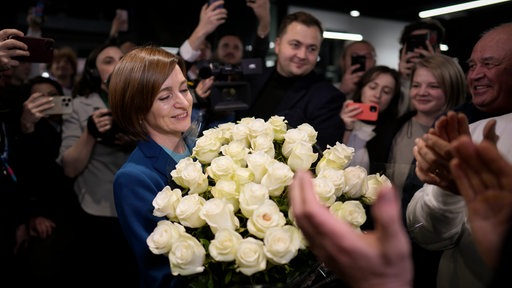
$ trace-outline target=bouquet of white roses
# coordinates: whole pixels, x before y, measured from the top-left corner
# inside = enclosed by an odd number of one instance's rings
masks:
[[[319,199],[334,215],[347,221],[357,229],[367,220],[363,204],[371,205],[381,185],[391,185],[387,177],[377,174],[369,176],[363,167],[347,167],[353,157],[354,149],[338,142],[334,147],[328,146],[323,154],[315,153],[316,131],[308,123],[289,130],[284,117],[274,116],[267,121],[253,118],[245,118],[236,123],[229,123],[204,131],[203,136],[198,138],[191,157],[182,159],[171,173],[173,185],[167,186],[157,194],[153,202],[155,216],[167,218],[161,220],[146,240],[151,252],[168,256],[172,274],[187,276],[191,279],[190,287],[211,287],[247,284],[288,284],[314,267],[318,266],[314,255],[307,249],[308,245],[296,226],[288,203],[287,188],[294,176],[294,171],[311,169],[315,174],[314,185]]]

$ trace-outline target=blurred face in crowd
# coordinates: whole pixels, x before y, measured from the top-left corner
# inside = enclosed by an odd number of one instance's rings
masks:
[[[363,87],[361,93],[361,103],[375,104],[379,106],[379,111],[380,113],[386,110],[390,103],[395,93],[395,89],[397,89],[395,80],[390,74],[386,73],[375,73],[374,78]]]
[[[34,84],[31,88],[31,94],[38,92],[42,93],[44,97],[45,96],[59,96],[59,92],[57,88],[54,86],[48,83],[36,83],[38,84]]]
[[[177,64],[173,71],[165,81],[156,97],[150,110],[145,119],[146,126],[149,134],[155,141],[171,136],[180,138],[183,133],[191,126],[191,118],[193,99],[187,85],[187,80]]]
[[[227,64],[234,65],[241,63],[242,58],[243,54],[243,44],[239,38],[235,36],[229,35],[225,35],[227,36],[222,37],[219,42],[217,48],[217,52],[216,52],[218,60],[223,63]]]
[[[375,66],[376,63],[375,52],[372,46],[366,43],[362,42],[357,42],[359,43],[354,43],[347,47],[343,58],[340,59],[340,66],[343,71],[347,71],[352,65],[352,57],[357,56],[365,56],[366,59],[365,66],[366,64],[365,71]]]
[[[468,62],[469,68],[467,75],[467,80],[472,98],[472,102],[480,109],[487,112],[498,113],[507,113],[512,111],[512,24],[507,24],[492,30],[482,37],[474,47],[470,58]]]
[[[322,38],[320,30],[314,26],[309,27],[297,22],[292,22],[287,28],[281,37],[276,38],[275,49],[275,53],[278,55],[277,60],[277,70],[282,76],[289,77],[300,76],[305,75],[312,71],[316,65],[320,49]]]
[[[118,63],[122,56],[124,55],[120,48],[113,46],[109,46],[103,50],[99,53],[96,59],[96,66],[102,81],[102,88],[107,90],[105,82],[114,69],[114,68]]]
[[[446,104],[446,96],[438,81],[429,69],[422,67],[418,67],[415,72],[411,84],[410,91],[411,103],[414,108],[419,112],[430,115],[436,115],[445,110]]]
[[[199,48],[200,54],[196,60],[197,61],[206,60],[210,60],[212,56],[212,52],[210,43],[206,40],[204,40],[201,44]]]
[[[50,70],[50,74],[54,77],[58,79],[62,79],[73,76],[75,72],[73,69],[73,66],[70,60],[66,57],[59,57],[53,60]]]
[[[26,82],[30,76],[30,75],[32,68],[32,63],[26,62],[20,62],[19,66],[15,67],[12,68],[13,72],[12,76],[11,83],[15,85],[20,85]]]

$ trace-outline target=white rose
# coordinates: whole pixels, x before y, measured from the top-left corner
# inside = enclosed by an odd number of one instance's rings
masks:
[[[359,201],[355,200],[351,200],[343,202],[336,202],[329,208],[330,212],[338,218],[348,222],[357,229],[366,221],[366,215],[365,210],[363,206]]]
[[[170,263],[172,273],[174,276],[181,275],[186,276],[196,274],[203,272],[206,252],[204,248],[198,240],[189,234],[183,232],[173,245],[168,256]]]
[[[208,130],[214,130],[216,134],[217,133],[215,137],[219,138],[222,144],[226,144],[230,141],[232,140],[232,131],[236,124],[232,122],[228,122],[226,123],[222,123],[217,126],[217,128],[210,129],[203,132],[203,136]]]
[[[240,241],[237,251],[235,261],[237,266],[236,271],[244,274],[245,275],[250,276],[255,273],[266,270],[266,265],[267,259],[264,253],[263,248],[264,245],[262,241],[249,237]]]
[[[282,227],[275,227],[268,230],[263,240],[265,245],[264,250],[265,254],[270,261],[275,264],[284,264],[288,263],[296,256],[301,245],[300,242],[300,234],[299,230],[295,226],[287,225]]]
[[[207,200],[199,213],[200,217],[205,220],[214,234],[220,229],[222,228],[234,230],[238,229],[240,225],[238,218],[235,216],[234,211],[233,205],[225,199],[212,198]]]
[[[311,144],[302,141],[295,144],[293,148],[287,161],[288,166],[290,167],[292,171],[305,170],[309,170],[312,164],[312,163],[316,161],[318,157],[318,153],[313,153],[313,148]]]
[[[256,118],[258,119],[250,119],[250,121],[244,122],[240,122],[244,124],[248,127],[249,134],[248,135],[249,140],[255,139],[256,138],[260,136],[267,136],[265,137],[271,139],[271,143],[272,142],[274,138],[274,134],[273,127],[262,119],[260,118]],[[245,118],[248,119],[250,118]]]
[[[269,199],[269,194],[268,189],[263,185],[255,183],[248,183],[244,185],[240,192],[239,201],[240,205],[240,209],[242,213],[246,218],[250,218],[253,214],[254,210],[264,203],[265,200]]]
[[[243,124],[244,120],[249,121],[245,118],[244,118],[237,124],[232,128],[232,133],[231,138],[232,136],[232,141],[242,141],[248,148],[249,146],[249,129],[247,125]]]
[[[250,150],[244,145],[246,144],[241,141],[233,141],[228,144],[221,147],[221,151],[223,155],[231,157],[235,163],[236,162],[239,166],[246,166],[246,163],[245,158],[249,152]]]
[[[215,238],[211,241],[209,247],[208,246],[210,256],[216,261],[227,262],[234,261],[239,244],[243,240],[242,236],[235,231],[228,229],[219,229],[215,234]]]
[[[319,200],[324,206],[328,207],[332,205],[336,200],[335,189],[334,185],[331,182],[324,178],[314,178],[313,180],[313,184],[317,195]]]
[[[219,155],[221,146],[223,145],[222,138],[219,138],[217,133],[211,133],[211,135],[204,135],[196,140],[196,143],[194,147],[192,152],[192,156],[197,157],[198,161],[204,164],[208,164],[215,158]]]
[[[346,145],[342,143],[337,142],[335,146],[328,145],[326,150],[324,151],[323,156],[320,160],[316,167],[316,175],[320,174],[323,169],[327,168],[331,168],[339,170],[346,168],[351,161],[355,152],[355,149]]]
[[[267,163],[267,173],[262,177],[261,184],[267,187],[269,191],[270,196],[275,197],[281,195],[285,187],[289,185],[293,180],[294,173],[293,172],[288,165],[273,159],[271,162]]]
[[[300,131],[302,131],[306,134],[307,140],[307,142],[311,145],[315,144],[317,140],[317,136],[318,132],[314,129],[314,127],[307,123],[304,123],[300,125],[296,128]]]
[[[162,220],[157,223],[157,225],[151,234],[147,237],[146,242],[150,250],[155,254],[161,254],[168,253],[171,248],[173,243],[179,238],[180,234],[185,233],[185,229],[182,225],[166,220]]]
[[[243,185],[248,183],[253,182],[255,177],[253,172],[248,168],[244,168],[240,167],[235,170],[235,180],[238,185]]]
[[[273,138],[269,135],[260,135],[256,137],[251,139],[251,147],[253,151],[262,151],[266,153],[269,157],[274,158],[275,154],[275,151],[273,142]]]
[[[335,189],[335,196],[338,197],[342,195],[345,185],[345,175],[344,170],[340,170],[328,168],[326,169],[320,170],[322,171],[318,174],[317,178],[322,178],[326,179],[334,185]]]
[[[267,230],[273,227],[280,227],[286,225],[286,218],[280,210],[276,203],[272,200],[269,199],[264,201],[264,203],[254,210],[252,217],[248,218],[247,225],[248,231],[253,235],[261,239],[263,239]]]
[[[284,140],[284,135],[286,132],[288,128],[287,127],[287,122],[283,116],[271,116],[267,122],[268,123],[272,126],[274,133],[274,139],[279,141]]]
[[[391,181],[385,175],[381,175],[379,173],[375,174],[369,175],[367,177],[368,188],[362,198],[363,202],[370,205],[374,203],[377,197],[379,191],[383,186],[391,187],[392,185]]]
[[[212,186],[211,192],[212,194],[215,198],[224,199],[226,200],[233,205],[234,209],[234,211],[238,211],[239,207],[238,199],[239,197],[239,189],[237,185],[234,181],[228,180],[219,180],[213,188]]]
[[[348,166],[345,170],[345,185],[344,194],[348,197],[353,199],[361,197],[367,189],[367,183],[366,176],[367,178],[367,173],[366,169],[360,166],[353,166],[349,167]]]
[[[165,216],[169,219],[175,221],[179,221],[175,214],[176,208],[182,197],[182,193],[179,189],[175,189],[171,190],[170,186],[165,186],[155,197],[152,202],[154,208],[153,213],[154,216],[161,217]]]
[[[172,170],[170,174],[174,182],[182,187],[188,188],[191,190],[187,193],[191,194],[202,193],[206,191],[208,187],[208,179],[206,174],[204,174],[200,162],[195,161],[194,162],[192,158],[188,157],[180,160],[173,171]]]
[[[270,157],[265,153],[262,151],[255,151],[257,152],[247,155],[246,159],[248,167],[253,173],[254,175],[254,182],[257,183],[261,183],[261,181],[263,177],[267,172],[266,164],[269,162],[273,161],[274,159]]]
[[[307,142],[308,144],[308,136],[306,132],[307,131],[296,129],[298,128],[293,128],[295,129],[290,129],[285,133],[284,138],[285,140],[282,147],[282,154],[287,158],[289,157],[296,143],[303,142]]]
[[[206,200],[197,194],[190,194],[185,196],[184,196],[178,205],[176,209],[176,215],[182,225],[187,227],[196,228],[200,227],[206,224],[205,220],[204,220],[199,216],[199,212],[202,208]]]
[[[222,179],[226,179],[230,180],[234,179],[234,175],[236,170],[239,166],[235,163],[231,157],[227,156],[219,156],[211,161],[211,165],[206,168],[207,174],[216,181]]]

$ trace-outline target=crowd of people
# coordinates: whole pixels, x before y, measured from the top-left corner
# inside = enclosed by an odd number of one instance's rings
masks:
[[[89,53],[82,70],[78,69],[76,52],[70,47],[57,47],[52,62],[42,65],[17,61],[16,56],[28,56],[27,45],[8,36],[41,35],[40,23],[29,17],[27,33],[11,28],[0,30],[0,140],[1,164],[0,183],[5,200],[1,214],[1,259],[6,277],[22,285],[66,286],[69,275],[81,279],[77,286],[182,287],[187,285],[184,278],[172,275],[167,258],[151,253],[145,241],[161,218],[153,215],[152,201],[168,182],[170,173],[180,160],[191,155],[197,137],[206,129],[247,117],[267,119],[275,115],[284,116],[291,128],[307,122],[318,132],[316,145],[320,151],[341,142],[356,149],[350,166],[363,166],[368,172],[387,175],[394,187],[382,190],[368,212],[372,215],[359,232],[334,217],[316,199],[311,173],[298,171],[288,192],[296,221],[317,257],[349,287],[497,287],[504,278],[512,230],[508,225],[512,217],[512,166],[511,135],[507,126],[512,110],[512,23],[507,23],[488,29],[475,44],[465,73],[459,63],[439,50],[439,45],[445,36],[445,29],[435,19],[421,20],[405,26],[399,41],[401,46],[396,68],[380,65],[373,44],[365,40],[349,42],[339,56],[340,82],[333,83],[315,69],[323,39],[323,23],[308,12],[299,11],[283,16],[274,40],[275,66],[266,66],[256,75],[206,74],[200,70],[210,63],[238,66],[245,59],[259,59],[262,64],[269,50],[270,0],[247,1],[258,22],[250,51],[245,50],[247,43],[235,33],[213,34],[230,17],[221,0],[201,7],[198,25],[175,54],[155,45],[120,41],[119,33],[126,29],[122,11],[116,13],[110,34]],[[247,108],[218,111],[212,107],[212,94],[221,81],[240,81],[249,87]],[[65,95],[71,97],[71,113],[48,113],[55,105],[54,98]],[[352,103],[378,105],[377,120],[359,120],[362,108]],[[437,35],[412,48],[410,36],[426,34]],[[42,67],[49,72],[49,77],[40,76]]]

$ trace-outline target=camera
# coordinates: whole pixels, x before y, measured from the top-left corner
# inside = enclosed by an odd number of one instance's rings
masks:
[[[261,58],[248,58],[242,60],[241,64],[237,65],[233,65],[214,62],[203,62],[198,64],[200,78],[205,79],[214,76],[215,80],[212,86],[210,97],[211,107],[214,112],[222,111],[245,110],[249,108],[250,100],[250,90],[249,83],[244,80],[245,75],[262,74],[262,62]]]

